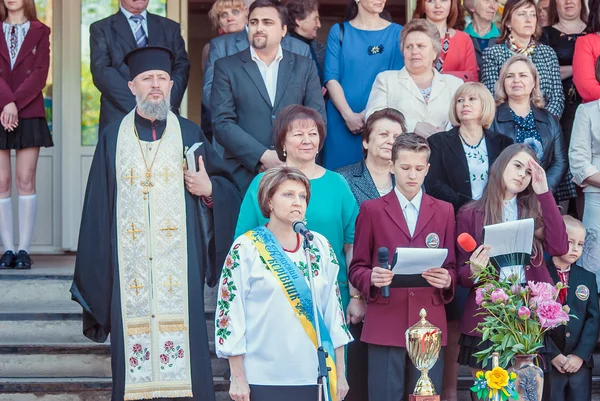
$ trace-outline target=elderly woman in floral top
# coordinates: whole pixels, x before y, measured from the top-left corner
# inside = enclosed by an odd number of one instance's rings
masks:
[[[334,251],[325,237],[313,231],[307,259],[303,246],[303,237],[293,231],[293,223],[303,220],[311,196],[310,181],[300,170],[288,166],[267,170],[262,178],[258,190],[258,201],[262,215],[269,220],[266,225],[259,226],[238,237],[232,246],[222,271],[216,314],[216,352],[219,357],[228,358],[231,370],[231,385],[229,394],[234,401],[249,401],[251,392],[253,401],[301,401],[317,399],[318,389],[316,385],[318,367],[315,320],[319,321],[322,343],[329,355],[327,361],[330,383],[330,394],[337,394],[337,400],[343,399],[349,390],[345,375],[344,348],[352,339],[345,321],[337,278],[339,266]],[[313,320],[313,301],[311,297],[312,283],[318,318]],[[306,265],[309,258],[310,268]]]
[[[495,88],[496,94],[496,101],[498,105],[495,119],[490,129],[508,136],[516,143],[525,143],[532,147],[546,172],[549,186],[554,193],[566,173],[568,168],[567,153],[559,121],[548,110],[544,109],[544,100],[540,90],[540,80],[538,72],[532,61],[526,55],[517,55],[507,61],[501,71]]]

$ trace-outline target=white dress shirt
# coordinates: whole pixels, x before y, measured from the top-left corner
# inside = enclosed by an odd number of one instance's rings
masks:
[[[134,15],[121,6],[120,8],[121,12],[124,14],[129,24],[133,34],[134,38],[135,38],[137,23],[129,18]],[[148,37],[147,14],[147,13],[146,9],[139,14],[143,17],[141,21],[144,32],[146,36],[147,39]]]
[[[411,201],[410,201],[399,191],[397,187],[394,187],[394,190],[399,202],[411,236],[414,235],[415,230],[418,218],[422,197],[422,190],[419,191]]]
[[[3,31],[6,42],[6,45],[9,50],[9,54],[11,65],[11,71],[14,66],[20,50],[23,43],[30,27],[30,21],[26,21],[25,23],[21,24],[10,25],[6,22],[2,23]],[[13,55],[10,50],[11,33],[13,25],[15,27],[15,31],[17,38],[17,42],[16,51]]]
[[[272,106],[274,106],[277,88],[277,82],[279,67],[281,61],[283,57],[282,49],[280,45],[276,56],[272,63],[268,65],[261,60],[256,52],[252,46],[250,46],[251,58],[257,65],[266,87]]]
[[[517,196],[515,196],[510,200],[504,200],[503,205],[502,216],[503,222],[509,222],[518,220],[518,213]],[[518,282],[524,283],[526,280],[525,270],[523,265],[517,265],[513,266],[505,266],[500,269],[500,280],[507,280],[509,276],[513,275],[517,275],[520,279]]]

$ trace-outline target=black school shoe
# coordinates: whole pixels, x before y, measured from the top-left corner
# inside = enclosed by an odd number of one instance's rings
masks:
[[[15,267],[16,263],[16,256],[14,252],[12,251],[6,251],[0,259],[0,269],[11,269]]]
[[[17,255],[16,258],[16,264],[15,268],[18,269],[30,269],[33,262],[32,261],[30,256],[26,251],[22,250],[20,250]]]

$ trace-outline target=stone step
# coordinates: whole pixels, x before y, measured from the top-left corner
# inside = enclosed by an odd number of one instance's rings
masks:
[[[71,301],[71,295],[69,291],[73,280],[73,272],[72,268],[54,269],[22,270],[15,270],[3,271],[0,275],[0,305],[17,304],[26,304],[30,302],[43,303],[50,302],[67,301]],[[204,292],[205,310],[214,312],[216,305],[216,288],[210,288],[205,285]]]
[[[0,378],[0,401],[110,401],[111,397],[111,388],[112,384],[110,378],[35,378]],[[217,401],[229,401],[228,393],[229,383],[221,378],[215,376],[214,381]]]
[[[69,343],[61,344],[0,344],[0,377],[111,377],[110,350],[110,344],[98,344],[94,343],[86,344]],[[223,377],[228,369],[228,362],[224,359],[217,358],[214,352],[214,344],[208,343],[211,350],[211,363],[214,376]]]

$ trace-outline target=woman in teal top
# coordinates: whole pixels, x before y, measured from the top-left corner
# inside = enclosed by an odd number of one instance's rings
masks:
[[[349,287],[347,276],[347,267],[352,255],[355,222],[358,212],[358,205],[345,179],[339,174],[326,169],[316,164],[316,155],[322,147],[325,134],[324,122],[318,112],[300,105],[292,105],[283,109],[278,115],[274,123],[275,147],[280,159],[288,166],[299,168],[311,181],[311,200],[306,212],[306,224],[308,228],[324,235],[330,243],[340,264],[338,279],[345,312],[350,302]],[[262,215],[257,197],[259,184],[263,175],[261,172],[252,182],[243,200],[236,229],[235,237],[266,223],[269,220]],[[353,301],[362,302],[362,300],[356,299]]]

